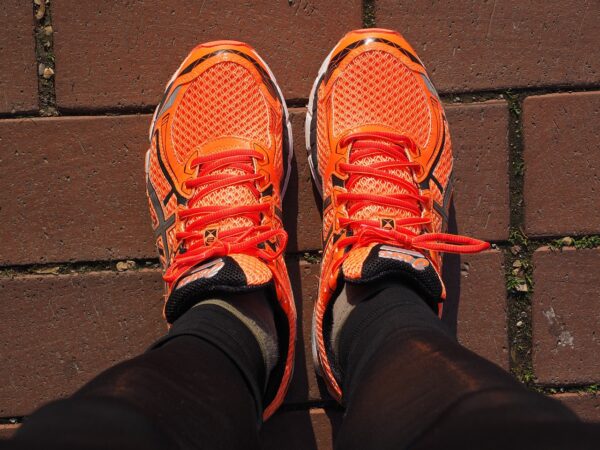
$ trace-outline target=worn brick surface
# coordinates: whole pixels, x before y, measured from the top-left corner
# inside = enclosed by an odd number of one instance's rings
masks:
[[[506,315],[506,294],[502,252],[493,250],[481,254],[461,256],[460,298],[458,308],[458,322],[457,326],[459,341],[468,348],[508,370],[508,349]]]
[[[279,412],[265,423],[261,432],[261,439],[265,450],[285,449],[290,450],[331,450],[336,432],[341,423],[342,412],[336,409],[328,410],[319,408],[307,410]]]
[[[136,116],[55,118],[49,119],[7,120],[0,122],[0,144],[9,150],[0,165],[3,171],[15,175],[5,179],[3,207],[0,211],[0,230],[11,238],[8,243],[10,250],[0,254],[0,264],[17,264],[77,260],[86,260],[155,257],[155,252],[145,196],[143,164],[149,115]],[[303,131],[304,112],[295,109],[292,113],[295,136],[295,153],[289,187],[284,206],[286,228],[290,236],[288,252],[320,248],[320,216],[316,205],[304,146]]]
[[[298,315],[298,330],[302,330],[302,334],[298,336],[296,363],[292,382],[286,398],[286,403],[302,403],[308,400],[318,400],[322,398],[330,398],[322,382],[315,374],[312,358],[311,341],[311,330],[312,310],[318,294],[318,283],[320,272],[320,264],[311,264],[305,261],[294,263],[292,259],[288,257],[288,269],[293,286]]]
[[[54,276],[22,276],[12,279],[0,278],[1,302],[3,326],[0,330],[0,352],[3,362],[0,366],[0,378],[4,380],[0,385],[0,417],[13,417],[27,414],[42,403],[69,394],[103,370],[127,358],[137,355],[166,330],[161,314],[162,304],[160,278],[156,271],[141,270],[135,272],[113,273],[109,272]]]
[[[565,393],[556,395],[554,397],[562,402],[571,409],[583,420],[589,422],[600,422],[600,396],[596,393]]]
[[[534,272],[535,290],[533,294],[533,362],[535,375],[540,383],[551,385],[580,384],[592,384],[600,381],[600,317],[597,310],[597,300],[600,295],[600,288],[598,284],[598,268],[600,264],[600,249],[579,250],[565,249],[561,252],[542,248],[534,253],[533,261],[535,268]]]
[[[160,309],[162,287],[158,270],[117,273],[109,272],[53,276],[28,276],[1,280],[0,288],[6,301],[2,307],[8,322],[0,337],[1,352],[6,362],[2,367],[11,383],[0,386],[0,415],[13,416],[26,413],[44,401],[68,394],[106,367],[136,354],[163,331]],[[468,347],[506,368],[505,324],[503,320],[504,300],[500,255],[498,251],[464,258],[459,315],[459,338]],[[286,403],[295,403],[328,398],[322,382],[315,377],[310,346],[310,328],[313,304],[316,298],[319,266],[290,257],[287,262],[298,308],[300,334],[298,340],[295,373]]]
[[[0,264],[18,264],[63,261],[155,257],[144,190],[143,157],[146,147],[146,129],[150,119],[148,115],[137,116],[52,118],[48,119],[8,120],[0,122],[0,143],[10,150],[0,164],[4,172],[15,174],[5,180],[4,207],[0,212],[0,229],[12,237],[9,243],[10,250],[0,256]],[[454,135],[456,158],[456,200],[459,231],[486,239],[506,239],[508,220],[508,207],[505,130],[505,105],[499,101],[480,105],[450,106],[447,111]],[[290,237],[288,252],[320,249],[321,220],[307,162],[303,136],[304,109],[293,109],[292,114],[295,142],[295,153],[288,193],[284,204],[285,224]]]
[[[0,332],[0,350],[4,363],[0,369],[0,376],[12,381],[0,386],[0,417],[10,417],[26,414],[43,402],[67,395],[105,368],[140,352],[164,331],[161,309],[162,301],[162,284],[158,269],[123,272],[103,272],[53,276],[21,276],[14,279],[0,278],[0,289],[4,302],[0,303],[3,314],[7,317],[5,326]],[[287,403],[298,403],[321,397],[319,384],[314,373],[310,348],[310,323],[318,279],[319,266],[290,257],[287,261],[298,310],[299,328],[304,333],[298,337],[296,365],[293,382],[287,399]]]
[[[509,215],[508,142],[508,109],[505,101],[489,101],[483,103],[464,105],[453,105],[445,108],[451,129],[455,162],[455,193],[454,197],[458,227],[458,232],[488,240],[504,240],[508,239]]]
[[[600,209],[592,205],[598,205],[598,196],[600,192],[600,126],[600,92],[584,92],[569,94],[559,94],[531,97],[526,98],[523,106],[525,175],[525,217],[526,231],[532,235],[562,235],[572,233],[600,233]]]
[[[19,426],[18,424],[0,424],[0,440],[5,439],[7,439],[13,436]]]
[[[394,0],[377,0],[376,26],[398,29],[409,40],[423,60],[441,91],[468,91],[517,87],[598,83],[600,79],[600,10],[592,2],[586,3],[575,0],[537,0],[530,2],[515,0],[481,2],[469,0],[439,2],[432,0],[401,2]]]
[[[294,108],[290,111],[293,130],[294,150],[295,155],[292,164],[292,171],[284,203],[284,225],[289,236],[287,252],[321,249],[321,216],[317,205],[320,200],[317,192],[315,197],[310,169],[308,163],[304,133],[305,108]]]
[[[36,110],[38,105],[37,96],[37,67],[35,61],[35,44],[33,32],[34,28],[32,6],[31,2],[19,0],[4,0],[0,9],[0,59],[2,66],[0,73],[0,113],[22,112]]]
[[[148,116],[121,116],[117,117],[85,117],[5,120],[0,122],[0,144],[5,152],[0,165],[3,174],[11,174],[3,178],[0,215],[0,234],[7,237],[4,250],[0,256],[0,264],[13,264],[76,260],[88,260],[155,256],[152,240],[152,233],[144,190],[144,152],[146,148]]]
[[[166,4],[157,0],[148,1],[116,2],[109,0],[97,1],[83,9],[79,0],[57,0],[52,2],[57,72],[56,92],[59,107],[72,108],[91,108],[153,104],[158,102],[166,83],[181,61],[196,44],[217,39],[233,39],[246,41],[255,47],[273,70],[287,98],[307,98],[318,68],[330,49],[345,32],[361,26],[361,4],[359,0],[343,1],[321,0],[316,1],[298,0],[294,2],[262,0],[223,3],[215,0],[196,2],[177,0]]]

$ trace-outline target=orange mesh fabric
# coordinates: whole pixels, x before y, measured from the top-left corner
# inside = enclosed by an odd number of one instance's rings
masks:
[[[312,118],[317,120],[317,138],[318,160],[317,160],[321,174],[325,170],[329,156],[330,149],[327,134],[327,116],[325,110],[325,104],[321,104],[324,102],[319,102],[317,113],[317,118]]]
[[[230,207],[257,204],[259,201],[249,187],[242,185],[233,185],[212,191],[202,198],[195,206],[199,207],[208,206],[225,206]],[[221,231],[243,227],[249,227],[253,226],[253,221],[244,216],[237,216],[226,218],[208,227],[213,228],[217,228]],[[230,168],[226,168],[221,170],[214,170],[213,174],[243,175],[243,171],[238,169]],[[190,225],[200,219],[197,217],[191,217],[188,222]],[[190,244],[196,243],[196,240],[190,240]]]
[[[242,254],[234,254],[229,256],[236,261],[243,271],[246,277],[248,285],[261,285],[270,281],[272,277],[272,273],[265,263],[264,263],[255,257]]]
[[[345,277],[352,279],[359,279],[362,274],[362,268],[365,260],[369,254],[371,250],[376,244],[372,244],[366,247],[360,247],[350,252],[347,258],[343,264],[343,272]]]
[[[268,147],[271,145],[269,131],[269,112],[268,105],[260,90],[259,86],[248,70],[234,62],[223,62],[211,67],[190,84],[176,110],[171,132],[176,159],[182,164],[186,162],[191,151],[211,138],[234,136],[252,140]]]
[[[431,113],[425,92],[412,72],[397,58],[387,52],[372,50],[357,56],[345,69],[335,84],[332,97],[333,131],[336,136],[353,127],[371,124],[380,124],[392,127],[399,133],[406,135],[413,139],[418,146],[425,147],[429,139],[431,124]]]
[[[360,176],[355,184],[348,191],[352,193],[365,194],[385,195],[404,194],[410,193],[404,187],[389,180],[385,179],[368,176]],[[403,209],[388,207],[377,205],[369,205],[361,208],[352,215],[352,219],[360,220],[364,220],[387,217],[404,218],[412,216],[411,213]],[[354,162],[354,164],[364,166],[371,166],[377,163],[393,161],[393,158],[382,155],[362,158]],[[414,181],[412,173],[410,169],[406,168],[404,170],[400,169],[387,170],[387,172],[412,184]],[[419,232],[419,228],[409,227],[413,232]]]

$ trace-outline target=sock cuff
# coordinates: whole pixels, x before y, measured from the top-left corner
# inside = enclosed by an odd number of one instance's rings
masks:
[[[210,299],[197,304],[194,308],[210,305],[218,306],[231,313],[247,327],[252,333],[257,341],[261,351],[265,367],[266,379],[277,363],[279,353],[277,337],[277,331],[273,319],[273,312],[268,307],[267,303],[256,305],[255,303],[249,304],[244,301],[235,302],[218,299]]]

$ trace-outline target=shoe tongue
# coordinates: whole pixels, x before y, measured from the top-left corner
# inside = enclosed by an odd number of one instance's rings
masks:
[[[271,283],[273,275],[268,266],[261,260],[253,256],[242,254],[232,254],[227,256],[215,258],[192,267],[177,281],[170,294],[165,307],[165,316],[170,324],[186,311],[200,301],[207,298],[228,293],[242,293],[262,288]]]
[[[427,300],[436,303],[440,301],[443,290],[443,283],[430,260],[423,254],[415,251],[384,244],[372,244],[366,247],[361,247],[351,250],[343,264],[342,271],[345,281],[358,284],[384,280],[390,280],[411,283],[425,295]]]

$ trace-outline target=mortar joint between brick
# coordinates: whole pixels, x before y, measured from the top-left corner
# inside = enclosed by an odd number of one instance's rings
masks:
[[[594,384],[563,385],[552,386],[544,385],[539,385],[537,384],[531,387],[537,391],[543,393],[547,395],[553,395],[566,393],[577,394],[596,394],[600,393],[600,385],[596,383]]]
[[[26,416],[9,416],[7,417],[0,417],[0,425],[17,425],[21,424],[24,420]]]
[[[528,386],[532,386],[535,380],[532,359],[532,327],[531,298],[534,287],[532,257],[535,245],[530,241],[524,232],[524,177],[526,169],[523,156],[524,149],[522,107],[524,98],[528,95],[525,91],[516,92],[509,90],[502,95],[507,100],[509,115],[508,133],[509,153],[510,227],[509,242],[511,246],[503,249],[505,264],[505,272],[507,307],[507,323],[510,362],[510,369],[514,376]]]
[[[51,6],[51,0],[32,1],[35,29],[35,49],[37,66],[38,84],[38,96],[39,114],[42,116],[58,116],[55,85],[56,71],[54,52],[54,33],[52,25]]]
[[[376,0],[363,0],[362,4],[363,22],[363,28],[372,28],[376,27]]]
[[[87,261],[46,263],[38,264],[29,264],[6,266],[0,267],[0,278],[12,278],[16,276],[30,275],[31,276],[51,276],[82,273],[97,272],[114,272],[137,271],[145,269],[155,269],[161,267],[157,258],[140,259],[130,258],[131,259],[117,260]],[[119,264],[124,264],[120,270],[117,266]]]

